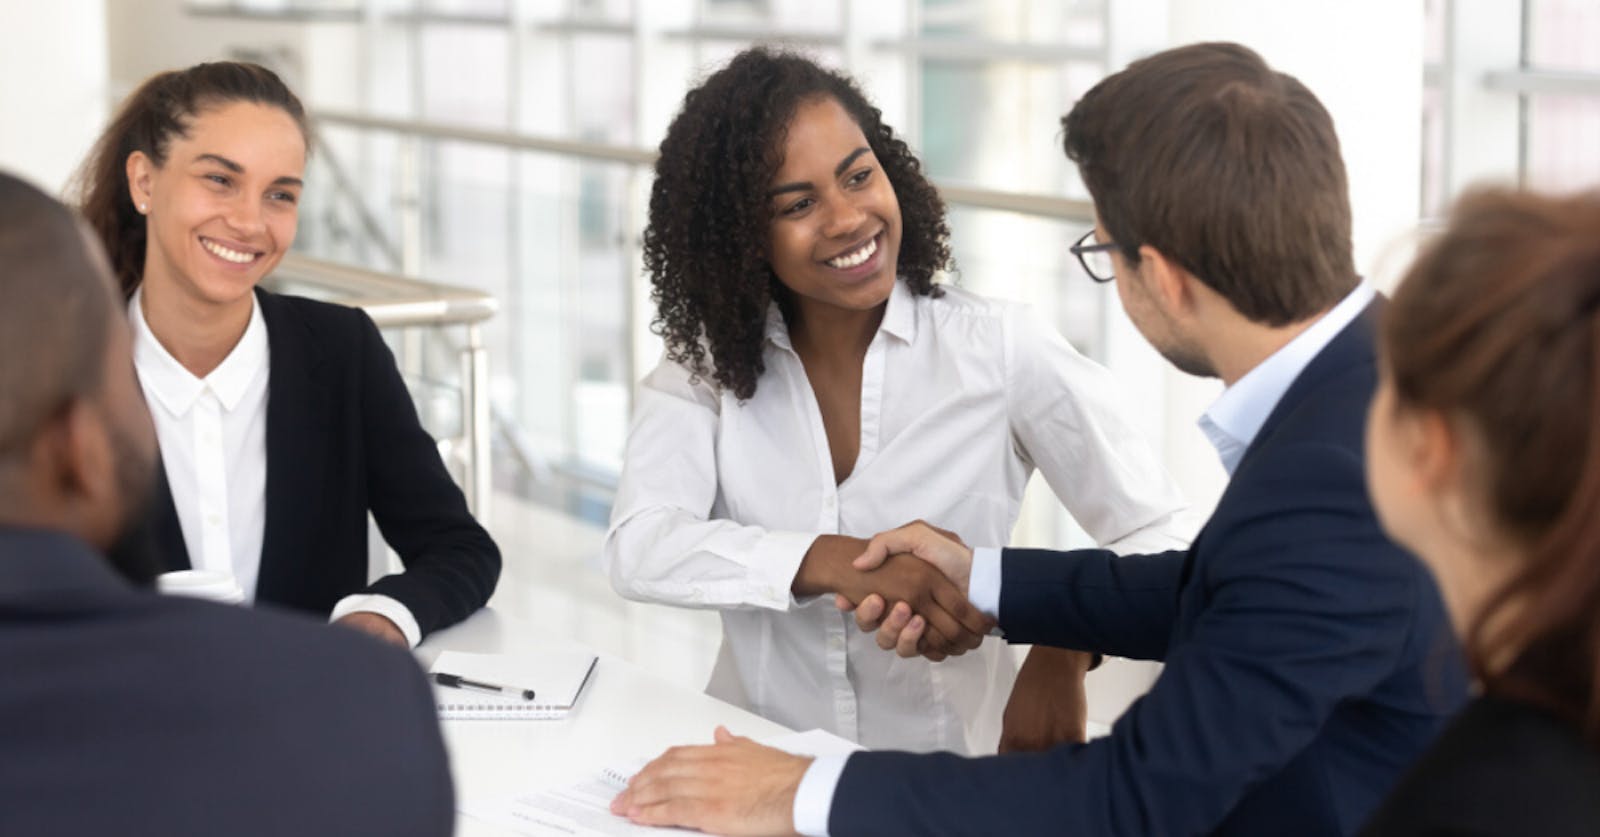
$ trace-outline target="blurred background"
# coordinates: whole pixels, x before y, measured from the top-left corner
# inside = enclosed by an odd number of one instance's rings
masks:
[[[701,686],[716,644],[714,618],[620,603],[588,569],[607,520],[627,430],[632,385],[661,354],[638,251],[655,147],[688,88],[738,50],[758,41],[792,46],[853,74],[919,155],[948,201],[959,284],[982,293],[1025,301],[1049,318],[1079,349],[1113,368],[1138,406],[1138,416],[1203,520],[1225,477],[1194,421],[1220,388],[1169,370],[1124,320],[1110,288],[1089,282],[1066,249],[1093,221],[1081,184],[1060,150],[1059,117],[1094,82],[1140,55],[1193,40],[1239,40],[1308,84],[1333,112],[1350,172],[1358,266],[1385,287],[1398,277],[1419,238],[1464,186],[1490,180],[1558,190],[1600,185],[1600,6],[1592,0],[390,0],[0,0],[0,165],[61,191],[117,101],[149,74],[218,57],[256,61],[277,69],[308,104],[316,131],[294,260],[280,271],[279,286],[363,304],[384,324],[431,432],[509,557],[499,606]],[[1014,543],[1071,546],[1085,539],[1036,480]],[[1106,677],[1095,712],[1108,721],[1148,676]]]

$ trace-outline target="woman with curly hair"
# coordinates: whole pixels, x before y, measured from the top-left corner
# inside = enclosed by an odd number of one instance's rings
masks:
[[[871,535],[922,516],[975,543],[1006,542],[1034,467],[1096,540],[1126,550],[1173,549],[1180,498],[1145,442],[1124,419],[1110,375],[1015,305],[997,303],[934,282],[950,261],[942,202],[915,157],[851,80],[800,56],[758,48],[743,52],[689,93],[661,145],[643,247],[667,357],[642,381],[604,557],[615,589],[627,598],[721,611],[725,637],[708,692],[796,729],[823,728],[875,748],[993,752],[1005,703],[1007,746],[1042,745],[1082,735],[1084,654],[1035,648],[1018,678],[1010,653],[997,643],[977,645],[990,626],[953,585],[914,556],[896,556],[872,573],[850,567]],[[908,603],[927,625],[933,662],[887,654],[838,609],[874,594]]]

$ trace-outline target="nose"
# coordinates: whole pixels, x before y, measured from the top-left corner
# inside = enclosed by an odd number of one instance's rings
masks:
[[[829,203],[829,211],[824,221],[823,233],[830,238],[847,238],[858,232],[867,221],[867,213],[853,200],[848,197],[840,197]]]
[[[250,196],[242,194],[229,203],[225,219],[229,226],[243,237],[252,237],[264,231],[266,226],[263,211],[259,201]]]

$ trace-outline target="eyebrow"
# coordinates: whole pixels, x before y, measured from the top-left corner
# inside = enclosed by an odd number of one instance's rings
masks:
[[[834,173],[835,177],[842,175],[847,168],[861,156],[871,151],[870,147],[863,146],[854,150],[835,166]],[[768,191],[769,198],[788,192],[803,191],[813,188],[809,181],[801,181],[783,184]]]
[[[222,156],[212,153],[202,153],[195,158],[195,162],[206,161],[213,162],[236,174],[242,174],[245,170],[243,166],[236,162]],[[284,185],[303,186],[303,179],[289,176],[280,176],[273,181],[273,185]]]

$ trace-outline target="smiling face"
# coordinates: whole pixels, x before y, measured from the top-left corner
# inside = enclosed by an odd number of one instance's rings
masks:
[[[863,311],[885,303],[895,284],[902,229],[900,209],[894,189],[859,126],[833,97],[817,97],[800,103],[792,117],[782,147],[782,162],[768,191],[773,217],[768,236],[769,259],[776,276],[795,296],[802,311],[829,308]]]
[[[280,108],[249,102],[235,102],[203,110],[191,119],[186,134],[172,137],[162,166],[139,151],[130,156],[127,167],[131,197],[147,216],[148,240],[143,283],[154,293],[180,293],[191,304],[226,307],[246,299],[256,284],[276,267],[295,237],[306,152],[304,139],[295,121]]]

